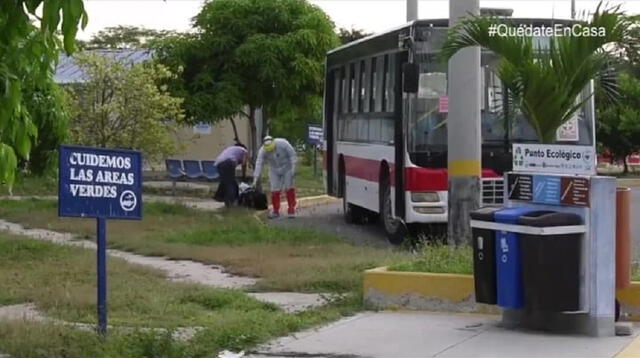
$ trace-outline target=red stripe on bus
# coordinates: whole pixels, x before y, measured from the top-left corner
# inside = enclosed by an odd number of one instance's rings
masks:
[[[345,174],[348,176],[377,183],[379,183],[381,161],[362,158],[344,155],[343,157],[345,162]],[[391,186],[395,186],[394,168],[393,164],[390,164],[390,182]]]
[[[448,174],[446,169],[411,167],[405,169],[405,191],[443,191],[448,190]],[[347,176],[378,183],[379,181],[381,161],[362,158],[344,155],[345,167],[345,172]],[[488,169],[482,169],[482,178],[488,178],[501,177],[495,171]],[[391,163],[390,172],[391,186],[395,185],[394,167]]]
[[[443,191],[448,189],[448,177],[446,169],[435,169],[427,168],[411,167],[405,169],[405,191]]]
[[[446,169],[438,169],[428,168],[413,167],[405,169],[405,190],[413,192],[424,191],[441,191],[448,190],[448,173]],[[482,169],[482,178],[491,178],[502,177],[491,169]]]

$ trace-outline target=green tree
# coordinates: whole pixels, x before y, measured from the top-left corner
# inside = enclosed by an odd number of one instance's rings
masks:
[[[599,103],[598,110],[597,134],[598,140],[615,160],[621,160],[624,164],[624,174],[628,173],[628,167],[626,162],[626,158],[633,153],[640,150],[640,79],[627,73],[622,73],[619,79],[619,90],[620,98],[614,102],[604,103]]]
[[[513,26],[508,20],[475,16],[465,19],[450,31],[443,48],[443,55],[447,60],[461,49],[472,46],[479,46],[492,51],[499,56],[498,75],[514,100],[517,107],[524,115],[537,133],[541,143],[554,143],[557,129],[574,115],[587,99],[575,101],[592,79],[601,77],[608,68],[607,44],[622,44],[628,36],[631,23],[616,6],[602,10],[599,5],[590,21],[579,25],[578,28],[605,29],[596,36],[567,36],[550,38],[548,51],[540,51],[535,47],[533,37],[505,36],[491,36],[490,27],[502,25]],[[605,87],[605,92],[613,96],[613,88]]]
[[[59,49],[64,48],[69,54],[75,50],[75,38],[80,24],[84,28],[88,20],[82,0],[1,0],[0,5],[0,182],[12,186],[19,157],[28,159],[32,148],[33,142],[37,135],[37,128],[34,124],[25,99],[25,88],[35,88],[51,80],[54,64],[58,58]],[[61,24],[63,39],[62,43],[55,34]],[[38,18],[40,22],[40,30],[32,23],[32,18]],[[41,11],[36,10],[41,7]]]
[[[175,33],[174,31],[149,29],[132,26],[119,25],[114,27],[107,27],[92,36],[88,42],[80,41],[81,47],[88,50],[93,49],[126,49],[147,48],[155,41]]]
[[[158,64],[139,64],[132,66],[96,55],[76,56],[76,61],[88,78],[87,82],[75,86],[71,91],[77,107],[71,123],[72,138],[75,143],[83,145],[105,147],[115,147],[142,151],[147,162],[156,162],[174,154],[178,148],[174,130],[183,121],[182,99],[171,96],[168,92],[166,86],[158,84],[173,76],[166,67]]]
[[[181,73],[181,80],[172,87],[175,94],[184,97],[187,116],[194,122],[214,122],[240,115],[249,119],[252,147],[260,133],[256,132],[256,110],[262,108],[266,131],[273,121],[300,111],[318,98],[322,94],[325,53],[338,44],[333,23],[323,11],[304,0],[216,0],[207,2],[200,13],[194,19],[195,34],[175,36],[163,42],[158,48],[158,59]]]
[[[37,130],[38,136],[34,139],[31,153],[27,161],[23,158],[21,166],[28,170],[32,174],[40,176],[45,174],[49,171],[54,169],[58,159],[57,152],[58,146],[62,144],[68,139],[69,111],[69,99],[65,91],[52,81],[47,81],[34,88],[26,88],[23,95],[27,109]]]
[[[342,45],[346,44],[360,39],[371,35],[371,33],[366,32],[363,30],[354,28],[348,29],[344,28],[340,28],[338,32],[338,36]]]

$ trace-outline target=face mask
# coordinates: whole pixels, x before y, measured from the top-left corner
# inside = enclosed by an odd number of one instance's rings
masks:
[[[275,150],[275,144],[273,141],[272,143],[267,145],[266,143],[265,146],[264,145],[266,151],[271,152]]]

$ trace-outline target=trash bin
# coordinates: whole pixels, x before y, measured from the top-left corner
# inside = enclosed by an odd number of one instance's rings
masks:
[[[472,228],[472,240],[475,295],[476,302],[495,305],[497,302],[497,287],[495,249],[496,231],[488,229]],[[471,212],[470,216],[472,220],[494,222],[494,213],[502,208],[486,207]]]
[[[521,253],[519,238],[519,234],[513,232],[499,231],[496,234],[496,245],[495,249],[496,255],[497,289],[497,303],[500,307],[512,309],[520,309],[524,307],[524,296],[522,276]],[[532,214],[541,211],[532,208],[524,207],[516,207],[499,210],[495,214],[495,221],[499,223],[510,224],[517,224],[519,217],[528,214]]]
[[[582,250],[582,234],[535,235],[529,234],[521,234],[521,241],[523,276],[525,300],[525,307],[530,310],[555,312],[570,311],[578,311],[580,307],[580,273]],[[522,215],[518,221],[520,225],[539,227],[548,227],[578,225],[583,223],[582,218],[577,214],[553,212],[541,215]]]

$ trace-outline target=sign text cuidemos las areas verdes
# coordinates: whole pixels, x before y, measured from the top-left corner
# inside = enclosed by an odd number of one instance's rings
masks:
[[[141,176],[141,152],[132,151],[68,146],[61,146],[60,152],[59,215],[69,217],[87,217],[113,219],[138,219],[142,217]]]

